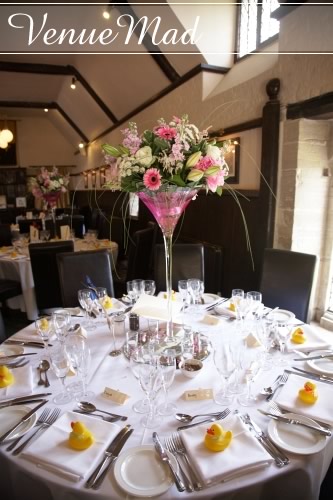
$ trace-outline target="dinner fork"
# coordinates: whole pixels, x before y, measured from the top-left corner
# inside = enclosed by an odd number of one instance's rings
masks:
[[[119,416],[110,417],[95,413],[93,414],[79,410],[74,409],[73,412],[86,415],[93,418],[96,417],[102,418],[104,421],[109,422],[113,422],[122,421],[127,419],[127,417]]]
[[[23,451],[23,450],[27,445],[40,431],[44,430],[49,427],[56,421],[60,414],[60,409],[56,408],[52,412],[41,426],[26,440],[17,448],[13,451],[13,455],[16,455]]]
[[[280,380],[279,379],[279,383],[276,387],[273,392],[266,397],[266,400],[269,401],[273,398],[277,390],[287,382],[289,375],[289,373],[285,372],[284,372]]]
[[[282,410],[275,401],[271,401],[269,404],[269,409],[270,413],[275,414],[278,416],[282,416],[286,413],[291,413],[287,410]],[[313,420],[320,426],[324,429],[331,430],[331,427],[327,424],[317,419],[315,419],[312,417],[310,418]]]
[[[49,414],[51,410],[50,408],[45,408],[39,417],[34,427],[38,427],[44,423]],[[6,449],[6,451],[10,451],[14,449],[18,444],[20,442],[24,435],[22,435],[12,442]]]
[[[176,459],[182,476],[185,487],[187,492],[193,492],[194,488],[190,480],[180,462],[177,458],[177,455],[181,455],[179,451],[178,451],[172,438],[168,437],[166,438],[165,439],[165,445],[167,450],[168,450],[175,455],[176,455]]]
[[[188,458],[186,450],[181,438],[180,434],[177,432],[173,433],[170,439],[173,444],[174,450],[175,453],[183,457],[187,466],[192,484],[195,491],[199,491],[203,489],[203,486],[200,481]]]

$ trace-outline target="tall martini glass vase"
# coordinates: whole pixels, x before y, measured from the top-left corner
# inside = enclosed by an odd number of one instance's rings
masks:
[[[165,251],[166,282],[167,304],[167,318],[166,341],[171,342],[175,339],[173,338],[172,317],[172,242],[174,230],[181,215],[190,202],[197,195],[197,190],[192,188],[172,186],[161,187],[158,191],[145,190],[138,193],[139,198],[147,207],[154,216],[161,229],[163,236]]]

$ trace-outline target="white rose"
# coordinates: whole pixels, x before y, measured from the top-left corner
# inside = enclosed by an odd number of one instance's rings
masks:
[[[207,151],[206,155],[211,157],[215,160],[220,160],[221,158],[221,152],[220,150],[217,146],[209,145],[207,147]]]
[[[135,156],[138,161],[142,166],[149,167],[153,162],[152,150],[149,146],[145,146],[141,148],[135,153]]]

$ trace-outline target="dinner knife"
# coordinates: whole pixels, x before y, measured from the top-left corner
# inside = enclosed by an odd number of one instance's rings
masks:
[[[94,490],[98,489],[101,485],[111,466],[114,463],[123,447],[130,436],[133,433],[134,429],[130,429],[122,438],[119,442],[111,456],[108,460],[105,467],[104,468],[101,473],[94,482],[93,487]]]
[[[28,356],[38,354],[36,353],[22,353],[24,354],[8,355],[0,356],[0,365],[2,361],[10,359],[14,359],[15,358]]]
[[[39,398],[43,398],[47,396],[49,396],[53,393],[41,393],[37,394],[32,394],[15,398],[6,400],[0,401],[0,408],[2,407],[14,405],[18,403],[23,402],[21,403],[27,402],[32,399]]]
[[[18,428],[20,424],[25,422],[44,405],[46,404],[48,400],[44,399],[41,403],[34,408],[23,417],[22,417],[18,423],[14,425],[14,426],[1,436],[0,437],[0,443],[1,443],[11,434]]]
[[[316,360],[328,358],[333,358],[333,353],[329,353],[331,354],[324,354],[310,357],[302,358],[298,358],[292,360],[294,361],[305,361]]]
[[[311,378],[311,379],[324,382],[329,384],[333,384],[333,379],[324,375],[314,374],[316,373],[311,372],[295,367],[290,367],[294,370],[303,374],[307,375],[307,377]],[[287,371],[290,373],[294,373],[292,371],[286,370]]]
[[[185,486],[174,467],[171,461],[160,440],[156,432],[153,432],[152,437],[154,442],[155,448],[162,462],[167,464],[170,470],[174,480],[177,488],[179,492],[183,492],[186,490]]]
[[[316,426],[309,424],[306,423],[296,419],[297,418],[289,418],[285,416],[281,415],[278,415],[267,412],[260,409],[258,409],[259,412],[267,416],[276,420],[284,422],[288,424],[299,425],[304,427],[318,432],[323,435],[329,438],[332,434],[330,430],[320,428]]]
[[[115,437],[110,444],[106,450],[105,450],[103,459],[93,472],[86,482],[84,487],[90,488],[92,487],[96,479],[103,467],[106,461],[112,454],[115,450],[119,442],[121,442],[121,439],[126,435],[129,430],[130,426],[130,423],[120,430],[120,431]]]
[[[0,404],[0,410],[6,407],[17,405],[21,405],[33,403],[39,402],[43,401],[43,398],[32,398],[14,403],[5,404],[5,405]]]
[[[23,341],[17,340],[11,339],[13,340],[7,340],[5,343],[7,344],[24,346],[31,347],[39,348],[43,348],[45,347],[44,343],[36,341]],[[51,345],[53,344],[48,344],[49,347],[53,346]]]

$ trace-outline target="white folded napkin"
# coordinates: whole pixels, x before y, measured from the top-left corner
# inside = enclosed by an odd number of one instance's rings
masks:
[[[318,395],[317,401],[313,404],[308,404],[301,401],[298,397],[298,391],[303,388],[307,380],[306,376],[290,375],[286,383],[282,388],[275,399],[278,404],[283,408],[292,412],[301,414],[310,418],[317,419],[333,426],[333,402],[332,393],[333,386],[319,381],[310,380],[317,385]]]
[[[121,429],[118,425],[84,415],[80,415],[70,412],[66,412],[22,453],[22,457],[34,462],[39,466],[72,480],[77,481],[87,476],[97,465],[103,456],[105,449]],[[78,421],[82,421],[92,433],[95,440],[93,444],[85,450],[75,450],[69,447],[68,440],[71,429],[71,422]]]
[[[207,449],[204,444],[204,438],[207,430],[211,424],[205,424],[185,430],[180,431],[182,439],[192,463],[206,486],[223,481],[225,481],[234,476],[251,471],[254,467],[265,466],[269,464],[273,460],[246,427],[237,415],[233,415],[220,422],[224,430],[231,430],[233,433],[233,437],[229,446],[223,452],[213,452]]]
[[[333,336],[328,334],[328,338],[325,338],[319,334],[312,328],[310,326],[305,324],[306,325],[295,326],[292,331],[292,333],[298,328],[302,329],[306,338],[305,342],[302,344],[298,344],[291,341],[291,335],[287,342],[287,349],[289,353],[296,349],[303,352],[321,349],[325,349],[333,347]]]
[[[13,398],[25,395],[31,394],[33,389],[33,384],[32,369],[30,364],[29,364],[21,368],[16,368],[11,370],[15,378],[14,383],[6,387],[0,389],[0,400],[9,398]]]
[[[164,298],[151,296],[147,295],[141,295],[132,309],[132,312],[145,317],[160,320],[168,320],[167,302]],[[179,314],[183,306],[182,302],[175,301],[171,301],[172,307],[172,318]]]

